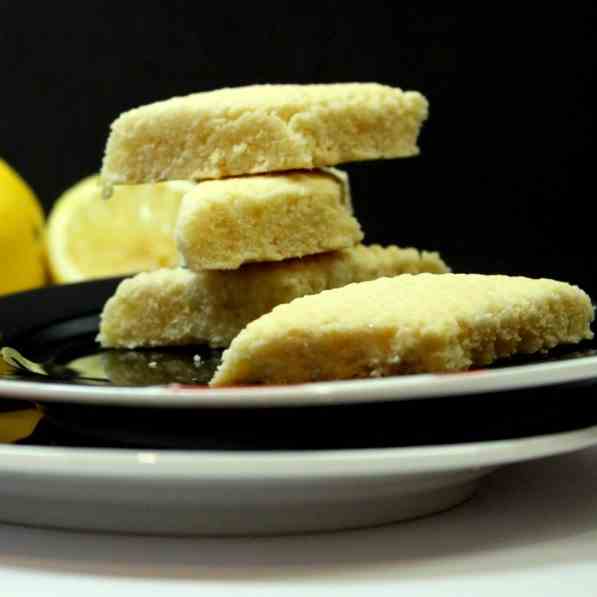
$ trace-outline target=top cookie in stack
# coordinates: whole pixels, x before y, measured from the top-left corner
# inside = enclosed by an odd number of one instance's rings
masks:
[[[420,93],[371,83],[320,85],[263,85],[223,89],[174,98],[134,109],[121,115],[113,124],[103,164],[102,177],[107,185],[142,183],[176,179],[189,180],[219,179],[234,176],[331,166],[352,161],[406,157],[418,154],[417,139],[422,124],[428,113],[428,103]]]

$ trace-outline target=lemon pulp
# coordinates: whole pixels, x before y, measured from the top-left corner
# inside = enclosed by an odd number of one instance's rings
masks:
[[[58,200],[51,212],[48,222],[48,259],[54,280],[62,283],[127,274],[178,265],[178,257],[174,237],[174,230],[181,197],[195,185],[185,181],[169,181],[164,183],[117,186],[109,199],[103,199],[99,176],[95,175],[84,179],[64,193]]]

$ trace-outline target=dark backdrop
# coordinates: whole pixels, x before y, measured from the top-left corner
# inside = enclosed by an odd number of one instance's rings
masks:
[[[361,2],[352,9],[347,2],[320,2],[304,9],[303,3],[222,3],[222,8],[187,2],[22,2],[2,2],[0,37],[3,72],[1,78],[0,151],[31,183],[48,208],[59,192],[79,178],[98,169],[110,122],[124,109],[169,96],[228,85],[273,82],[375,81],[423,91],[431,101],[431,116],[421,139],[423,155],[415,159],[350,165],[357,211],[370,242],[394,242],[441,250],[459,266],[556,276],[582,281],[594,273],[592,248],[593,224],[589,208],[594,201],[593,178],[594,132],[593,99],[590,95],[595,63],[592,15],[558,9],[550,21],[542,8],[542,17],[521,28],[510,23],[500,30],[486,14],[484,22],[463,26],[466,68],[463,83],[457,87],[456,14],[406,8],[399,2]],[[497,33],[495,42],[483,38]]]

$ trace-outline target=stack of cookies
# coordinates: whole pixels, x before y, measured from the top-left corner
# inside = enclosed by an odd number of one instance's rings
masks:
[[[140,274],[123,282],[104,308],[98,340],[105,347],[133,348],[205,343],[213,347],[229,347],[211,384],[284,383],[464,369],[519,352],[534,352],[591,337],[593,310],[588,296],[579,289],[561,282],[504,277],[451,274],[439,255],[406,248],[362,245],[363,233],[353,213],[348,175],[332,166],[351,161],[408,157],[418,154],[417,137],[427,116],[427,102],[421,94],[375,84],[338,84],[330,85],[274,85],[226,89],[167,100],[127,112],[114,122],[107,147],[101,176],[107,186],[180,180],[192,182],[182,202],[175,233],[183,267]]]
[[[276,85],[227,89],[172,99],[126,112],[113,124],[101,175],[107,185],[144,183],[175,179],[195,182],[182,201],[176,231],[177,243],[184,267],[141,274],[122,283],[104,310],[99,338],[103,346],[129,348],[200,343],[223,348],[251,321],[294,298],[384,276],[424,272],[443,273],[449,270],[437,254],[399,247],[362,246],[363,232],[353,213],[348,174],[331,166],[347,161],[414,156],[418,153],[417,137],[427,114],[427,102],[421,94],[374,84]]]

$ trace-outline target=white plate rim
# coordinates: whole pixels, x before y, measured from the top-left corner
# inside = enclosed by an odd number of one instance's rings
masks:
[[[175,480],[191,482],[216,481],[256,481],[304,479],[332,479],[350,474],[362,477],[399,474],[410,475],[438,473],[464,469],[478,469],[525,461],[579,450],[597,444],[597,425],[586,428],[537,436],[481,442],[411,447],[262,452],[196,451],[111,448],[76,448],[0,445],[0,475],[26,479],[41,478],[76,478],[82,482],[91,479],[122,482],[149,481],[154,480],[168,482]]]
[[[284,386],[259,386],[212,388],[172,385],[168,386],[126,387],[78,385],[11,380],[0,380],[0,397],[47,402],[162,408],[285,407],[369,403],[491,393],[510,390],[586,381],[597,377],[597,355],[539,363],[444,374],[420,374],[374,379],[307,383]]]

